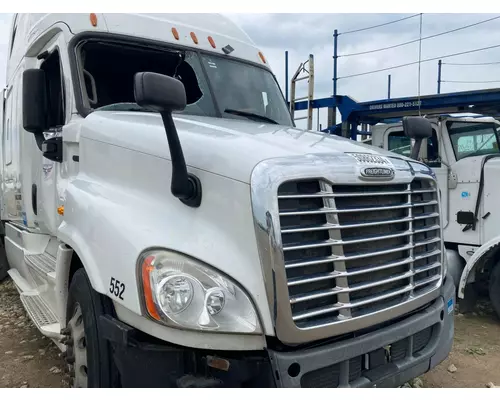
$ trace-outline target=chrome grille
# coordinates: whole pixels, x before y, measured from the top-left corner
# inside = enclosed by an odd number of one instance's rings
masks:
[[[344,185],[332,185],[320,180],[310,180],[287,182],[281,185],[278,191],[281,233],[288,289],[293,320],[298,328],[303,328],[324,325],[370,314],[421,296],[435,289],[441,283],[441,244],[437,193],[431,180],[416,179],[408,184]]]

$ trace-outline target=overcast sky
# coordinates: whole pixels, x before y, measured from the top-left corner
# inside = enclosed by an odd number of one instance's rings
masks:
[[[292,76],[301,61],[305,61],[311,52],[315,58],[315,97],[323,97],[332,95],[333,45],[333,32],[336,28],[341,34],[338,39],[339,55],[365,51],[398,44],[419,38],[419,16],[375,29],[341,35],[345,32],[391,21],[411,15],[405,14],[226,14],[242,27],[265,53],[284,91],[284,51],[289,50],[289,71]],[[374,100],[387,97],[387,75],[392,74],[392,97],[412,96],[418,93],[418,65],[407,67],[338,81],[338,94],[347,94],[359,101]],[[500,44],[500,18],[489,22],[422,42],[422,59],[431,58]],[[338,64],[338,77],[345,76],[416,61],[418,61],[419,42],[384,51],[352,57],[340,57]],[[424,37],[496,17],[499,14],[423,14],[422,36]],[[444,64],[442,79],[457,81],[500,81],[500,64],[484,66],[455,66]],[[469,63],[500,62],[500,47],[489,50],[445,59],[442,62]],[[437,60],[421,64],[421,94],[435,94],[437,86]],[[8,38],[12,14],[0,14],[0,82],[5,82],[5,66]],[[500,82],[472,84],[442,83],[442,92],[500,87]],[[306,95],[306,81],[302,81],[297,88],[299,96]]]

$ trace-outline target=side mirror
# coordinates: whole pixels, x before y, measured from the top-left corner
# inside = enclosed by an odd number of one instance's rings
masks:
[[[46,80],[45,71],[40,69],[28,69],[23,72],[22,108],[23,116],[23,128],[27,131],[34,134],[37,146],[42,153],[44,157],[53,161],[61,162],[63,158],[62,151],[62,137],[54,137],[46,140],[43,133],[48,128],[47,113],[48,115]]]
[[[23,126],[26,131],[30,132],[43,139],[43,132],[47,126],[47,97],[46,88],[45,71],[38,69],[28,69],[23,72],[23,89],[22,93],[23,119]],[[37,137],[37,145],[39,140]]]
[[[412,148],[410,157],[416,160],[420,151],[421,145],[423,140],[432,136],[432,126],[429,120],[423,117],[403,117],[403,129],[406,136],[416,140]]]
[[[185,89],[183,83],[176,79],[165,75],[149,72],[144,72],[135,74],[134,81],[134,94],[136,102],[139,106],[154,109],[160,112],[164,112],[181,111],[186,107],[187,101]]]
[[[201,203],[202,189],[200,180],[194,174],[188,174],[182,148],[172,115],[172,111],[179,111],[184,109],[187,103],[185,87],[183,83],[174,78],[165,75],[149,72],[139,72],[134,77],[134,94],[136,102],[139,106],[155,110],[161,114],[167,137],[171,157],[172,167],[171,190],[172,194],[185,204],[191,207],[199,207]]]

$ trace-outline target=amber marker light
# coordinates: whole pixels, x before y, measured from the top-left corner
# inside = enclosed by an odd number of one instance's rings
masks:
[[[212,37],[210,36],[208,36],[208,40],[211,46],[215,49],[216,47],[216,45]]]
[[[174,26],[171,30],[171,31],[173,35],[176,40],[179,40],[179,34],[176,28]]]
[[[156,320],[160,321],[161,319],[156,309],[155,303],[154,303],[151,285],[151,274],[154,269],[153,265],[155,258],[154,256],[148,256],[144,261],[142,265],[142,278],[144,294],[146,305],[147,310],[151,317]]]
[[[90,21],[93,27],[96,27],[97,25],[98,20],[97,19],[97,15],[94,13],[90,13]]]
[[[198,44],[198,40],[196,34],[193,32],[191,32],[190,35],[192,39],[195,44]]]

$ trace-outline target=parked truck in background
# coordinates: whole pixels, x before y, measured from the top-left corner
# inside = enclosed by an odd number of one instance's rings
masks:
[[[8,265],[2,264],[14,282],[26,311],[41,333],[55,341],[66,359],[74,387],[204,387],[208,386],[349,387],[397,386],[428,371],[447,357],[453,341],[455,288],[444,258],[438,182],[432,169],[409,158],[349,140],[295,128],[277,81],[264,55],[242,30],[220,14],[15,14],[10,35],[6,86],[2,96],[1,209],[3,240]]]
[[[461,116],[441,115],[428,118],[433,127],[432,137],[424,141],[418,158],[431,168],[436,175],[441,194],[442,206],[441,213],[446,252],[450,267],[449,272],[453,278],[458,291],[459,303],[463,311],[471,311],[480,292],[489,294],[493,308],[500,318],[500,241],[498,203],[500,196],[500,189],[497,182],[497,174],[500,169],[499,134],[500,122],[493,117],[481,116]],[[372,145],[386,149],[398,154],[410,154],[411,140],[404,135],[402,123],[374,125],[372,132]]]

